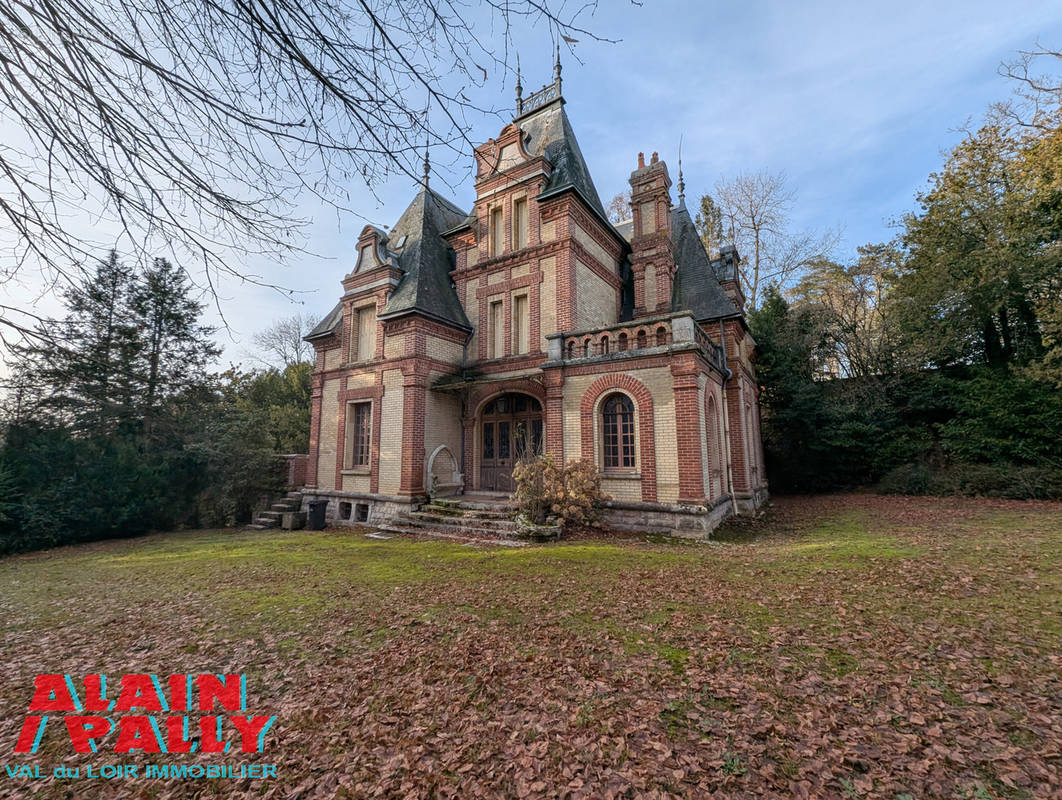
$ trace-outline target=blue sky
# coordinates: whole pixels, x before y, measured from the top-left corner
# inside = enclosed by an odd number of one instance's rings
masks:
[[[892,237],[891,221],[915,206],[914,197],[969,119],[976,122],[991,102],[1007,98],[1013,86],[996,72],[1001,61],[1040,43],[1062,48],[1062,4],[1019,0],[1008,2],[763,2],[715,3],[602,0],[595,16],[580,21],[600,36],[622,40],[614,45],[582,38],[574,47],[579,60],[564,54],[564,92],[570,117],[603,202],[624,188],[639,151],[658,151],[676,177],[678,141],[681,134],[688,201],[694,201],[720,177],[761,169],[785,172],[798,196],[792,223],[799,228],[840,228],[844,236],[836,256],[850,257],[858,245]],[[274,292],[231,281],[222,287],[222,305],[231,331],[220,335],[227,361],[237,361],[248,351],[251,334],[275,318],[300,311],[323,317],[340,295],[340,280],[351,267],[355,240],[365,220],[324,206],[302,205],[300,212],[313,219],[307,245],[320,256],[302,256],[287,264],[255,263],[250,267],[268,279],[301,291],[295,304]],[[408,179],[398,178],[378,190],[382,204],[356,184],[349,185],[352,209],[379,225],[392,225],[416,191]],[[526,94],[552,79],[550,33],[542,28],[516,32]],[[468,175],[439,169],[432,183],[463,208],[471,208],[473,193]],[[495,74],[477,98],[500,105],[512,102],[512,81]],[[503,125],[497,118],[472,119],[476,142],[495,136]]]

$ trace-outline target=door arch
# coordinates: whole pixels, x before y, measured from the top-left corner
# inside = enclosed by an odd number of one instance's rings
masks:
[[[477,424],[479,435],[479,473],[477,485],[482,490],[511,492],[516,488],[512,476],[513,467],[519,460],[541,454],[543,450],[543,419],[541,402],[531,395],[517,392],[509,392],[497,396],[486,403],[481,410]]]

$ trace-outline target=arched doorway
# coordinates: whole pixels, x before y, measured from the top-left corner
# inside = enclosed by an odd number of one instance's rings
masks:
[[[479,427],[480,461],[478,487],[483,490],[512,492],[515,488],[512,473],[514,465],[521,459],[535,456],[542,452],[543,432],[542,409],[540,402],[532,396],[518,393],[505,393],[489,401],[480,413]]]

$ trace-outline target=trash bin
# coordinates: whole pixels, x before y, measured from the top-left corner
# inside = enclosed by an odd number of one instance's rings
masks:
[[[307,528],[310,530],[323,530],[325,526],[326,512],[328,500],[309,500],[308,506]]]

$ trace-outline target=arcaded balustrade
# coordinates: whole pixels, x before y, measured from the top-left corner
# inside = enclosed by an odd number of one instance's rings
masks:
[[[550,361],[573,361],[583,359],[615,358],[628,357],[641,351],[660,351],[668,348],[696,346],[702,350],[710,361],[721,368],[726,368],[722,348],[706,334],[689,314],[675,314],[620,323],[606,327],[547,336]]]

